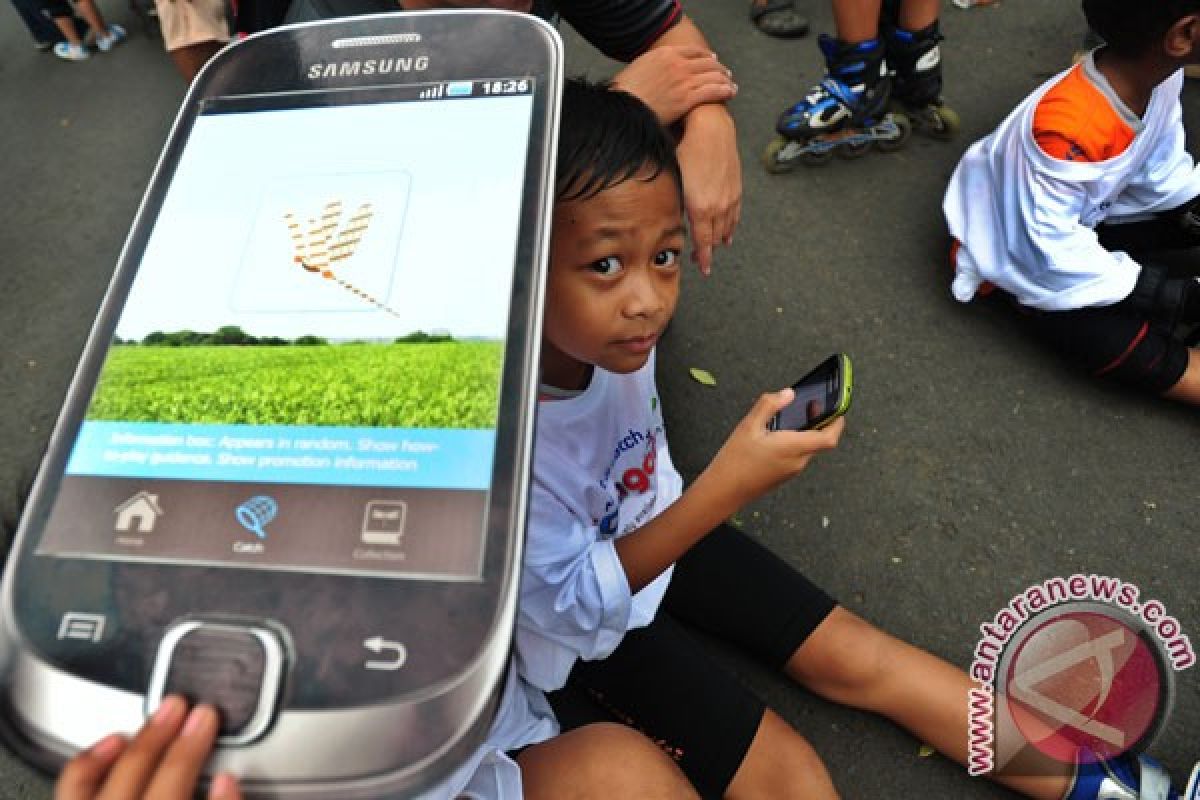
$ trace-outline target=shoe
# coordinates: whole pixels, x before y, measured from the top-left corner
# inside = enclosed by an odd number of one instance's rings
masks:
[[[749,10],[749,17],[758,29],[764,33],[779,38],[799,38],[809,31],[809,21],[796,11],[793,0],[766,0],[762,3],[752,0]]]
[[[110,24],[106,34],[97,36],[95,42],[97,48],[102,52],[108,52],[125,39],[127,35],[125,30],[122,26],[115,24]]]
[[[55,55],[61,59],[72,61],[81,61],[89,58],[89,53],[83,45],[73,45],[68,42],[60,42],[54,45],[52,49]]]

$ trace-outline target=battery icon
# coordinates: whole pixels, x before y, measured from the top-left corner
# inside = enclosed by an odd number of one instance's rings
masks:
[[[473,89],[473,81],[457,81],[455,82],[450,82],[446,84],[446,92],[449,97],[460,97],[472,95]]]

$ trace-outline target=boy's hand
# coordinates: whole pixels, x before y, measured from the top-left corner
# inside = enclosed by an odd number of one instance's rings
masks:
[[[781,483],[803,471],[815,454],[835,448],[845,427],[845,418],[839,418],[821,431],[770,431],[767,426],[774,415],[788,405],[794,397],[793,389],[788,388],[778,392],[764,394],[731,434],[705,472],[711,489],[730,493],[729,499],[735,510],[756,499]]]
[[[185,700],[173,695],[164,699],[158,710],[130,742],[118,734],[110,735],[69,761],[56,784],[55,800],[188,800],[194,796],[199,773],[210,753],[218,732],[217,712],[209,706],[196,706],[189,714]],[[222,774],[213,779],[208,796],[212,800],[242,800],[240,791],[233,777]]]

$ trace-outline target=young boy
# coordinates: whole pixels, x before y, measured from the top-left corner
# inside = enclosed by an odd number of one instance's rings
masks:
[[[1200,353],[1180,340],[1200,319],[1200,261],[1194,255],[1184,261],[1184,277],[1153,261],[1153,253],[1200,246],[1200,174],[1186,150],[1180,103],[1184,65],[1200,62],[1200,1],[1162,0],[1146,4],[1119,0],[1083,0],[1089,25],[1106,44],[1036,90],[991,135],[968,149],[948,187],[944,208],[955,246],[953,294],[962,303],[996,288],[1022,310],[1034,335],[1090,374],[1113,378],[1149,392],[1193,404],[1200,404]]]
[[[535,440],[533,481],[518,620],[516,659],[521,676],[531,687],[552,693],[568,684],[596,700],[596,712],[632,724],[671,753],[702,797],[836,798],[832,780],[810,745],[781,718],[713,661],[687,630],[692,626],[734,643],[822,697],[885,715],[961,764],[966,756],[968,678],[962,671],[877,629],[843,608],[787,564],[723,521],[742,506],[802,471],[815,454],[836,447],[845,421],[816,432],[769,431],[767,422],[793,397],[790,389],[762,396],[693,485],[687,488],[671,463],[654,376],[654,347],[677,306],[683,235],[680,177],[671,142],[649,110],[626,93],[570,82],[564,94],[542,353],[542,392]],[[1136,789],[1117,790],[1100,766],[1081,767],[1078,781],[1064,764],[1055,775],[1003,778],[1005,783],[1036,798],[1137,798]]]
[[[847,155],[861,154],[874,141],[884,148],[898,147],[902,136],[897,127],[879,125],[889,108],[899,111],[914,127],[938,138],[950,138],[959,128],[958,114],[945,107],[941,97],[942,83],[939,18],[940,0],[832,0],[837,37],[823,34],[817,39],[828,69],[825,78],[779,116],[776,127],[781,142],[794,142],[797,146],[772,146],[767,153],[767,168],[773,172],[789,168],[796,161],[823,162],[839,148]]]

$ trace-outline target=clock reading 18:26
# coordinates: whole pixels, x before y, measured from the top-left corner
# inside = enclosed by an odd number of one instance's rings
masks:
[[[531,83],[529,79],[504,79],[506,80],[485,81],[480,84],[484,94],[489,95],[514,94],[523,94],[529,92]]]

